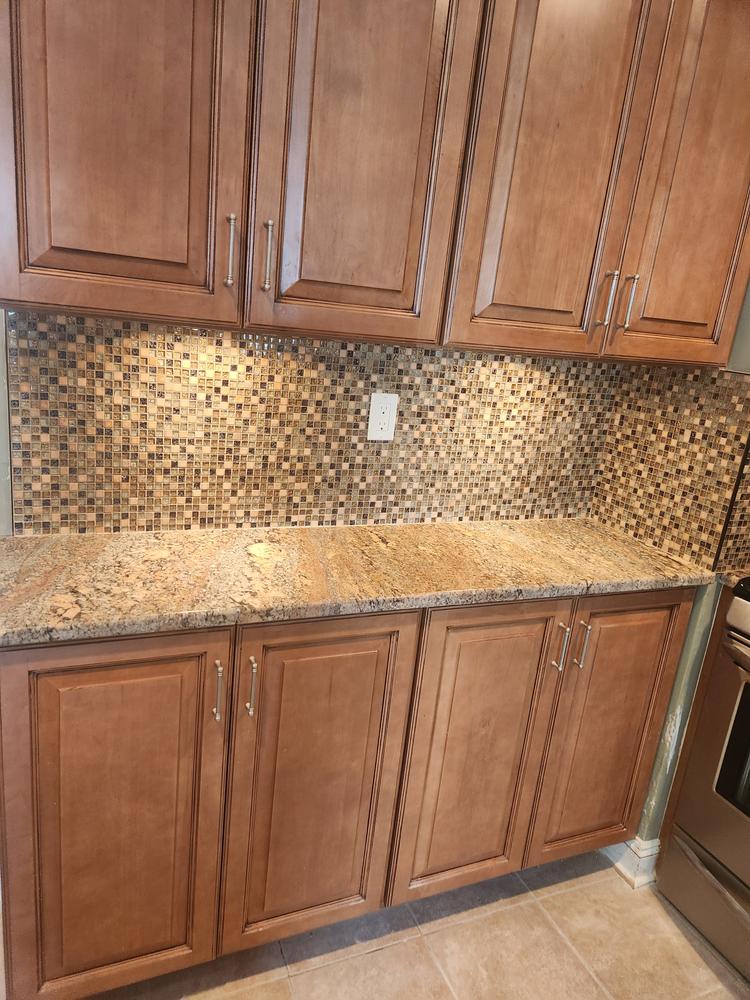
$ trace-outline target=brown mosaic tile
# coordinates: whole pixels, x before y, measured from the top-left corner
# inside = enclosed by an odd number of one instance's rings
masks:
[[[426,520],[571,516],[586,513],[592,475],[605,435],[613,379],[611,366],[583,361],[514,358],[451,351],[254,337],[123,322],[10,313],[8,322],[15,530],[20,533],[209,526],[409,522]],[[392,444],[366,441],[368,395],[374,390],[400,393],[398,429]]]
[[[248,525],[357,524],[595,515],[674,555],[711,567],[716,554],[750,426],[750,377],[723,372],[564,359],[510,357],[451,350],[304,340],[15,311],[8,313],[8,329],[14,529],[17,533],[108,531]],[[396,438],[391,444],[366,441],[368,399],[372,391],[398,392],[400,401]],[[723,560],[750,559],[748,499],[731,518]]]
[[[591,513],[605,523],[613,524],[669,553],[711,569],[718,549],[750,427],[750,377],[717,370],[635,365],[623,366],[612,395],[612,415],[595,484]]]
[[[730,514],[726,529],[726,534],[717,563],[717,569],[728,572],[746,572],[750,575],[750,461],[744,467],[740,475],[736,496]]]

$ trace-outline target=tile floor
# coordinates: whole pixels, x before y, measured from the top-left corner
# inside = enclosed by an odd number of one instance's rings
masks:
[[[105,994],[107,1000],[241,1000],[575,1000],[715,1000],[750,997],[750,989],[651,887],[633,891],[599,854],[589,854],[329,927],[146,983]]]

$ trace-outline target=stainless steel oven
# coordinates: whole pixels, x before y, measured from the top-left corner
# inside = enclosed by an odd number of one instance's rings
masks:
[[[705,665],[710,672],[676,807],[674,828],[659,869],[658,887],[740,972],[750,979],[750,587],[745,581],[736,588],[714,661]]]

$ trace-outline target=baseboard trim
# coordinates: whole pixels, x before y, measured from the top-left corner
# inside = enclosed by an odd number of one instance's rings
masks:
[[[637,837],[628,841],[600,849],[611,860],[618,874],[634,889],[639,888],[655,881],[655,870],[660,844],[659,839],[647,840]]]

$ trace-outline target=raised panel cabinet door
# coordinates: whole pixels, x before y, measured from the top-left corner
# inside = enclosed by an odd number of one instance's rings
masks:
[[[239,652],[222,914],[221,952],[230,952],[382,907],[386,873],[420,619],[419,612],[268,626],[249,626],[242,630]]]
[[[231,679],[231,632],[223,630],[3,652],[0,656],[0,702],[2,718],[3,812],[3,898],[11,997],[23,1000],[34,997],[76,998],[209,960],[214,956],[219,883],[220,838],[228,701]]]
[[[747,234],[750,211],[750,4],[745,0],[674,0],[658,85],[654,95],[642,165],[623,259],[621,286],[615,324],[611,328],[606,352],[620,356],[721,364],[727,360],[750,272],[750,239]]]
[[[437,340],[482,6],[480,0],[265,0],[260,4],[257,159],[257,175],[251,253],[248,321],[250,325],[355,337],[433,342]]]
[[[692,604],[693,591],[683,590],[666,592],[584,598],[576,607],[572,640],[544,764],[525,864],[533,865],[626,840],[636,832]]]
[[[560,675],[558,666],[572,609],[571,601],[546,601],[432,612],[416,684],[416,697],[405,770],[405,786],[396,833],[395,860],[388,902],[401,902],[520,869],[543,744],[543,725],[535,726],[535,719],[548,720]]]
[[[645,3],[640,0],[591,0],[584,4],[561,0],[490,0],[488,38],[478,76],[478,112],[471,142],[444,339],[457,344],[573,354],[595,354],[601,349],[616,290],[620,254],[629,202],[626,190],[634,184],[640,146],[628,132],[639,65],[643,76],[656,73],[655,51],[645,23],[667,0]]]
[[[45,0],[0,0],[0,301],[239,325],[243,258],[240,248],[245,226],[246,129],[253,6],[238,0]]]

